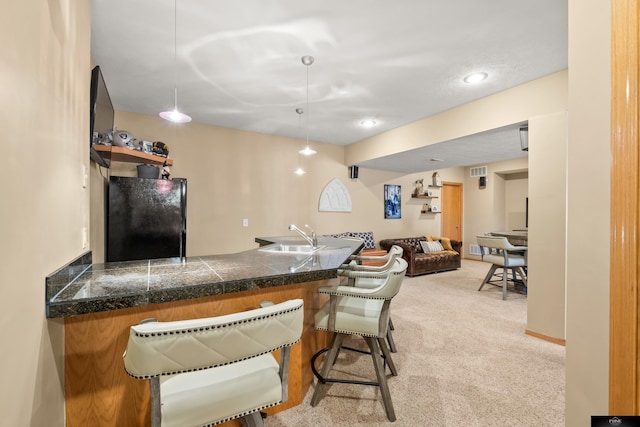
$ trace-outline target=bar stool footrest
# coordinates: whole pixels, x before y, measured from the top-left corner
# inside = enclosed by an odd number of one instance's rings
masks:
[[[333,378],[326,378],[321,375],[316,368],[316,364],[315,362],[319,356],[328,351],[330,347],[325,347],[317,352],[312,356],[311,363],[311,368],[314,375],[322,384],[331,383],[335,383],[354,384],[361,385],[378,386],[381,385],[377,382],[367,381],[353,380]],[[363,350],[353,348],[345,346],[341,346],[340,349],[344,349],[356,352],[363,354],[371,355],[371,352]],[[383,360],[383,368],[387,369],[386,368],[386,358],[382,355]]]

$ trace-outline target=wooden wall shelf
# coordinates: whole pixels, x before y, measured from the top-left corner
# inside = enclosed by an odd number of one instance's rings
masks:
[[[162,165],[173,166],[173,160],[171,159],[123,147],[94,144],[93,148],[102,156],[116,162],[140,163],[164,166]]]
[[[412,194],[411,198],[426,199],[433,199],[438,198],[438,196],[434,196],[418,195],[417,196]]]

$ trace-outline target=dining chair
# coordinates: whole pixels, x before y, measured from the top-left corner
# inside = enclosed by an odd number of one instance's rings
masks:
[[[521,283],[527,288],[527,274],[526,274],[528,246],[516,246],[511,244],[506,237],[500,236],[492,236],[484,235],[476,237],[480,250],[483,262],[492,263],[491,267],[481,284],[478,291],[482,290],[485,284],[490,284],[496,286],[502,286],[502,299],[506,301],[507,295],[507,286],[510,281],[512,284]],[[512,276],[512,280],[509,280],[509,275],[510,271]]]

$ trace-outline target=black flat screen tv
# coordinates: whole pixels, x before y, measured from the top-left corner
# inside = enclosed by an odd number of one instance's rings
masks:
[[[94,145],[104,141],[108,141],[108,136],[114,125],[114,110],[101,70],[99,66],[95,66],[92,71],[91,76],[90,99],[90,158],[99,165],[108,168],[110,167],[110,152],[99,152],[95,150]]]

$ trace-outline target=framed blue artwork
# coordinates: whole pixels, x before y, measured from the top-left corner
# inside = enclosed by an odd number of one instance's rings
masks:
[[[397,219],[401,218],[401,185],[390,185],[384,184],[384,211],[385,219]]]

